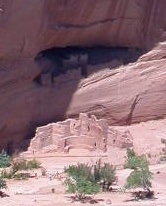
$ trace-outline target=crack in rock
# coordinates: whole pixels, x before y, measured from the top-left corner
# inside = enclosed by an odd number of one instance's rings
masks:
[[[136,107],[136,106],[140,100],[139,95],[140,97],[139,93],[138,96],[137,94],[131,106],[131,109],[128,115],[126,120],[126,124],[129,125],[132,123],[133,114]]]
[[[60,28],[69,29],[75,28],[78,29],[82,29],[91,27],[95,26],[99,24],[103,24],[115,21],[122,19],[127,20],[137,20],[131,17],[116,17],[118,18],[107,19],[99,21],[88,23],[90,24],[84,25],[68,24],[62,24],[64,23],[58,24],[54,24],[50,23],[49,26],[49,28],[54,29],[62,29]]]

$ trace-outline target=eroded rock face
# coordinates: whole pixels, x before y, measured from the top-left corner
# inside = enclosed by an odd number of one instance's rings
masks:
[[[30,0],[0,0],[0,57],[6,58],[11,57],[33,57],[42,50],[56,46],[65,46],[69,45],[86,46],[101,45],[120,46],[144,48],[152,47],[159,38],[164,36],[166,24],[166,20],[165,8],[166,4],[165,0],[135,0],[131,1],[127,0],[109,0],[78,0]]]
[[[166,116],[166,79],[165,66],[166,62],[165,53],[166,48],[165,39],[166,20],[165,15],[166,0],[135,0],[131,1],[117,0],[71,0],[1,0],[0,3],[0,117],[0,147],[11,150],[12,145],[19,146],[20,143],[24,146],[27,139],[37,126],[54,121],[77,116],[81,112],[85,112],[90,114],[94,114],[99,118],[103,118],[107,119],[110,125],[114,124],[123,125],[153,119],[161,118]],[[60,46],[93,46],[97,45],[121,47],[144,48],[150,48],[154,46],[154,42],[164,41],[150,52],[146,54],[135,63],[117,68],[117,65],[122,65],[116,60],[102,65],[98,65],[88,68],[88,78],[81,77],[79,71],[70,71],[63,75],[58,76],[54,80],[54,85],[46,86],[39,86],[34,83],[34,79],[40,74],[40,70],[35,63],[34,60],[38,53],[48,48]],[[97,70],[104,70],[97,74]],[[49,73],[45,80],[49,79]]]
[[[81,113],[78,120],[74,119],[68,119],[62,122],[52,123],[43,127],[37,128],[36,135],[31,141],[28,151],[33,154],[35,153],[56,152],[67,152],[71,149],[86,149],[91,151],[98,150],[105,152],[108,146],[116,146],[121,148],[134,146],[133,145],[132,137],[129,131],[121,132],[116,130],[109,127],[106,121],[102,119],[98,121],[93,114],[90,118],[85,114]]]

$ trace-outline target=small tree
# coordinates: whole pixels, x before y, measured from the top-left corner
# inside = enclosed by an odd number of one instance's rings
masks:
[[[65,183],[68,188],[68,191],[74,193],[76,192],[78,195],[80,200],[85,197],[86,194],[95,194],[100,191],[101,186],[103,191],[109,191],[110,187],[116,180],[115,172],[115,168],[111,165],[108,163],[104,163],[104,165],[101,164],[101,160],[99,160],[93,165],[85,164],[83,163],[75,165],[72,165],[67,168],[65,168],[65,172],[70,176],[66,179]]]
[[[88,164],[80,163],[76,164],[78,165],[71,165],[67,168],[65,168],[65,172],[68,173],[69,177],[65,180],[65,184],[68,188],[68,192],[75,193],[77,194],[76,199],[77,197],[79,201],[83,201],[85,199],[85,195],[88,194],[95,194],[100,191],[100,186],[95,180],[93,171],[93,167]]]
[[[140,159],[135,153],[133,149],[127,148],[127,159],[124,165],[124,168],[134,169],[137,168],[138,165],[140,161]]]
[[[145,195],[141,195],[143,194],[140,192],[135,192],[135,197],[140,198],[145,198],[142,196],[148,197],[148,195],[152,192],[150,191],[151,185],[151,180],[152,176],[150,171],[149,170],[148,162],[147,161],[145,156],[138,156],[135,154],[133,155],[128,157],[128,159],[125,165],[125,167],[128,166],[126,167],[134,170],[132,171],[127,179],[127,182],[125,186],[126,189],[137,188],[143,188],[145,191]]]
[[[150,191],[151,183],[151,174],[148,168],[143,168],[145,169],[139,168],[131,172],[131,173],[127,179],[126,189],[127,188],[136,188],[140,187],[144,189],[145,190]]]

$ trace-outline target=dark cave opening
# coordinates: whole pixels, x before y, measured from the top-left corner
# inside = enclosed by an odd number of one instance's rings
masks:
[[[86,47],[74,47],[71,46],[62,48],[58,47],[55,47],[42,51],[36,56],[35,61],[41,73],[33,81],[38,85],[43,85],[47,84],[45,79],[50,79],[49,85],[54,84],[54,78],[58,76],[66,73],[70,70],[76,70],[80,69],[80,74],[82,78],[87,78],[89,74],[88,67],[91,66],[95,66],[111,62],[115,60],[119,61],[121,65],[125,65],[129,63],[135,62],[143,52],[142,50],[136,48],[118,47],[106,47],[102,46]]]

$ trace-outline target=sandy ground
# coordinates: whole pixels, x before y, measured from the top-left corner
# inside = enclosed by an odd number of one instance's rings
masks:
[[[101,158],[103,162],[109,162],[117,166],[117,172],[118,180],[117,187],[120,188],[124,186],[126,179],[130,172],[128,169],[123,169],[122,164],[124,163],[126,154],[126,149],[122,149],[110,147],[106,153],[93,152],[89,152],[85,150],[73,150],[68,154],[39,154],[34,156],[42,163],[42,165],[47,171],[47,176],[43,177],[40,170],[33,172],[38,174],[38,178],[31,178],[27,180],[7,180],[8,187],[5,191],[10,197],[0,198],[0,206],[50,206],[93,205],[89,203],[84,204],[71,201],[71,194],[66,194],[64,184],[63,186],[64,177],[60,180],[56,178],[51,179],[49,178],[58,172],[63,172],[64,167],[70,164],[75,164],[78,162],[88,162],[92,163]],[[155,193],[155,199],[137,202],[133,201],[133,198],[130,193],[117,192],[107,193],[102,193],[95,195],[94,199],[98,202],[94,204],[100,206],[109,205],[110,199],[113,206],[166,206],[166,164],[157,164],[160,157],[163,145],[161,143],[161,138],[166,138],[166,119],[153,121],[130,126],[128,128],[131,132],[133,136],[135,150],[139,153],[149,153],[149,161],[153,164],[149,167],[153,174],[153,178],[152,182]],[[54,187],[55,192],[51,193]],[[118,127],[123,130],[123,127]],[[32,158],[31,156],[26,158]]]
[[[11,180],[7,181],[8,188],[5,192],[10,196],[0,199],[0,205],[9,206],[52,206],[52,205],[56,206],[79,205],[83,205],[82,203],[75,202],[71,202],[71,194],[65,193],[65,189],[63,185],[63,177],[61,181],[57,179],[50,180],[49,177],[40,177],[36,178],[32,178],[28,180]],[[136,206],[138,205],[142,206],[146,205],[151,206],[166,206],[166,164],[159,164],[157,165],[150,166],[150,169],[153,174],[153,178],[152,182],[153,186],[153,190],[155,191],[155,200],[148,200],[137,202],[133,201],[133,198],[130,193],[117,192],[107,193],[103,193],[95,195],[94,198],[98,203],[95,204],[99,206],[108,205],[110,199],[112,203],[111,205],[120,206],[120,205],[125,206]],[[117,170],[118,182],[117,187],[119,188],[123,186],[126,178],[130,172],[130,169]],[[52,188],[55,188],[55,193],[52,193]],[[89,202],[84,205],[91,205]],[[160,172],[158,175],[158,170]]]

